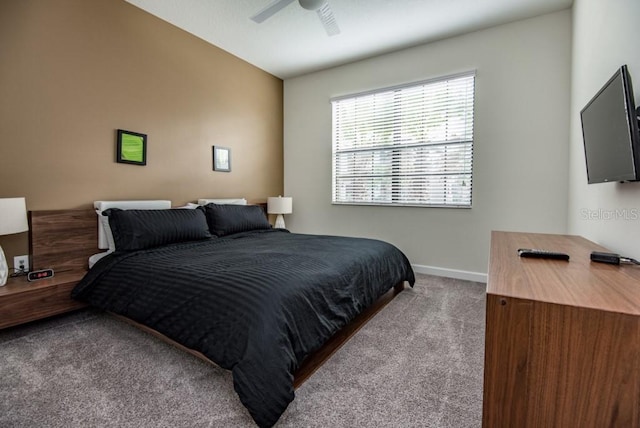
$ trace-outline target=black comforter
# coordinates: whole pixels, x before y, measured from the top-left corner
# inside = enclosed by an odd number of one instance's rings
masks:
[[[73,297],[103,309],[122,315],[154,329],[185,346],[199,351],[223,368],[232,370],[235,390],[259,426],[273,426],[294,397],[293,375],[304,358],[388,290],[402,281],[414,282],[414,274],[405,255],[389,243],[366,239],[293,234],[275,229],[242,233],[223,238],[170,245],[147,250],[115,253],[99,261],[72,292]]]

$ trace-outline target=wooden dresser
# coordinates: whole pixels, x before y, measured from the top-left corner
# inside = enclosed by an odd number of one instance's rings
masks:
[[[492,232],[487,291],[483,423],[484,428],[517,427],[640,427],[640,266],[628,265],[617,266],[590,262],[590,252],[608,250],[578,236],[501,232]],[[535,248],[568,253],[571,257],[570,261],[519,258],[517,248]]]

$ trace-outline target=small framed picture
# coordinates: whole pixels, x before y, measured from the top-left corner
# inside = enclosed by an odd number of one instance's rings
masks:
[[[147,135],[135,132],[118,129],[117,131],[116,154],[116,162],[138,165],[146,165],[146,157]]]
[[[225,147],[213,146],[213,171],[230,172],[231,170],[230,149]]]

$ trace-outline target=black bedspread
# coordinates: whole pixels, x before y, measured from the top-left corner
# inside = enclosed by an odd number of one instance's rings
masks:
[[[414,282],[414,273],[405,255],[389,243],[366,239],[293,234],[275,229],[237,234],[222,238],[164,246],[148,250],[114,253],[99,261],[72,292],[73,297],[103,309],[122,315],[156,330],[188,347],[199,351],[223,368],[232,370],[235,390],[259,426],[274,425],[294,397],[293,374],[307,355],[320,347],[325,341],[388,290],[402,281]]]

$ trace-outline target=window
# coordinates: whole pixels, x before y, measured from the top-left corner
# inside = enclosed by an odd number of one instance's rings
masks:
[[[393,205],[471,207],[475,72],[458,75],[332,99],[333,141],[332,159],[333,163],[333,204]]]

